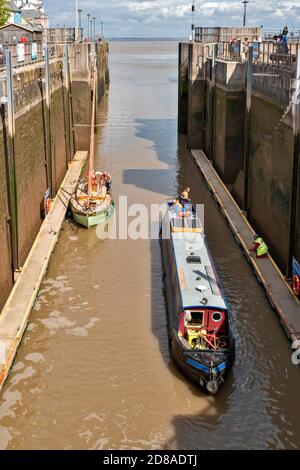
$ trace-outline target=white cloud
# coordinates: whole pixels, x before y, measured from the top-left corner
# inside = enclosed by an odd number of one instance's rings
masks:
[[[78,0],[80,6],[84,11],[83,15],[84,25],[86,21],[85,13],[90,12],[105,23],[105,30],[108,36],[188,36],[190,32],[191,14],[191,1],[175,0],[103,0]],[[247,22],[249,26],[255,26],[263,24],[268,29],[275,29],[282,28],[286,23],[290,28],[294,27],[300,29],[300,0],[250,0],[247,10]],[[243,6],[240,0],[197,0],[196,5],[196,25],[203,26],[214,26],[218,25],[229,26],[240,26],[242,22]],[[52,24],[75,24],[75,0],[44,0],[45,6],[50,15]]]
[[[160,16],[166,18],[179,17],[183,17],[191,11],[191,5],[187,3],[178,2],[178,5],[176,5],[176,1],[170,0],[153,0],[151,1],[124,1],[120,2],[120,5],[126,8],[130,11],[136,13],[153,13],[159,17]]]

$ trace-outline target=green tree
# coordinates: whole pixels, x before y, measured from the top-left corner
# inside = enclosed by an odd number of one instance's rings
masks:
[[[0,0],[0,26],[1,26],[5,25],[9,17],[10,13],[10,9],[9,9],[7,0]]]

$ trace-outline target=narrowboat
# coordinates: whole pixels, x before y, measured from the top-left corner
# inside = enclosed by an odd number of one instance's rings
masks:
[[[160,237],[167,308],[170,349],[173,360],[185,376],[200,385],[207,393],[214,394],[218,391],[234,360],[235,352],[235,343],[230,326],[229,307],[221,287],[207,244],[201,221],[197,215],[195,207],[191,204],[180,210],[174,201],[166,204],[166,212],[160,222]]]

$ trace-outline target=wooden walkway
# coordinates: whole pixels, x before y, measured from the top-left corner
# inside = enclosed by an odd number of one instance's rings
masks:
[[[70,165],[60,189],[54,201],[51,209],[44,221],[25,263],[22,271],[4,307],[0,316],[0,391],[6,379],[27,325],[29,316],[36,299],[40,286],[47,269],[51,255],[55,247],[65,216],[70,197],[67,193],[72,193],[75,188],[80,176],[88,155],[88,152],[77,152]]]
[[[270,255],[266,258],[262,259],[257,259],[255,255],[250,255],[248,249],[253,243],[253,237],[255,233],[235,201],[203,152],[199,150],[193,150],[192,154],[207,184],[229,225],[234,235],[237,242],[243,250],[248,262],[252,265],[258,281],[264,288],[267,296],[273,309],[277,311],[282,325],[288,337],[293,341],[300,338],[300,302],[294,295],[292,290],[279,269]]]

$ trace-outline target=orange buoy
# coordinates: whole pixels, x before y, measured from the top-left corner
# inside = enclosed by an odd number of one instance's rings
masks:
[[[47,198],[45,204],[46,215],[47,214],[48,214],[52,206],[53,200],[51,198]]]

